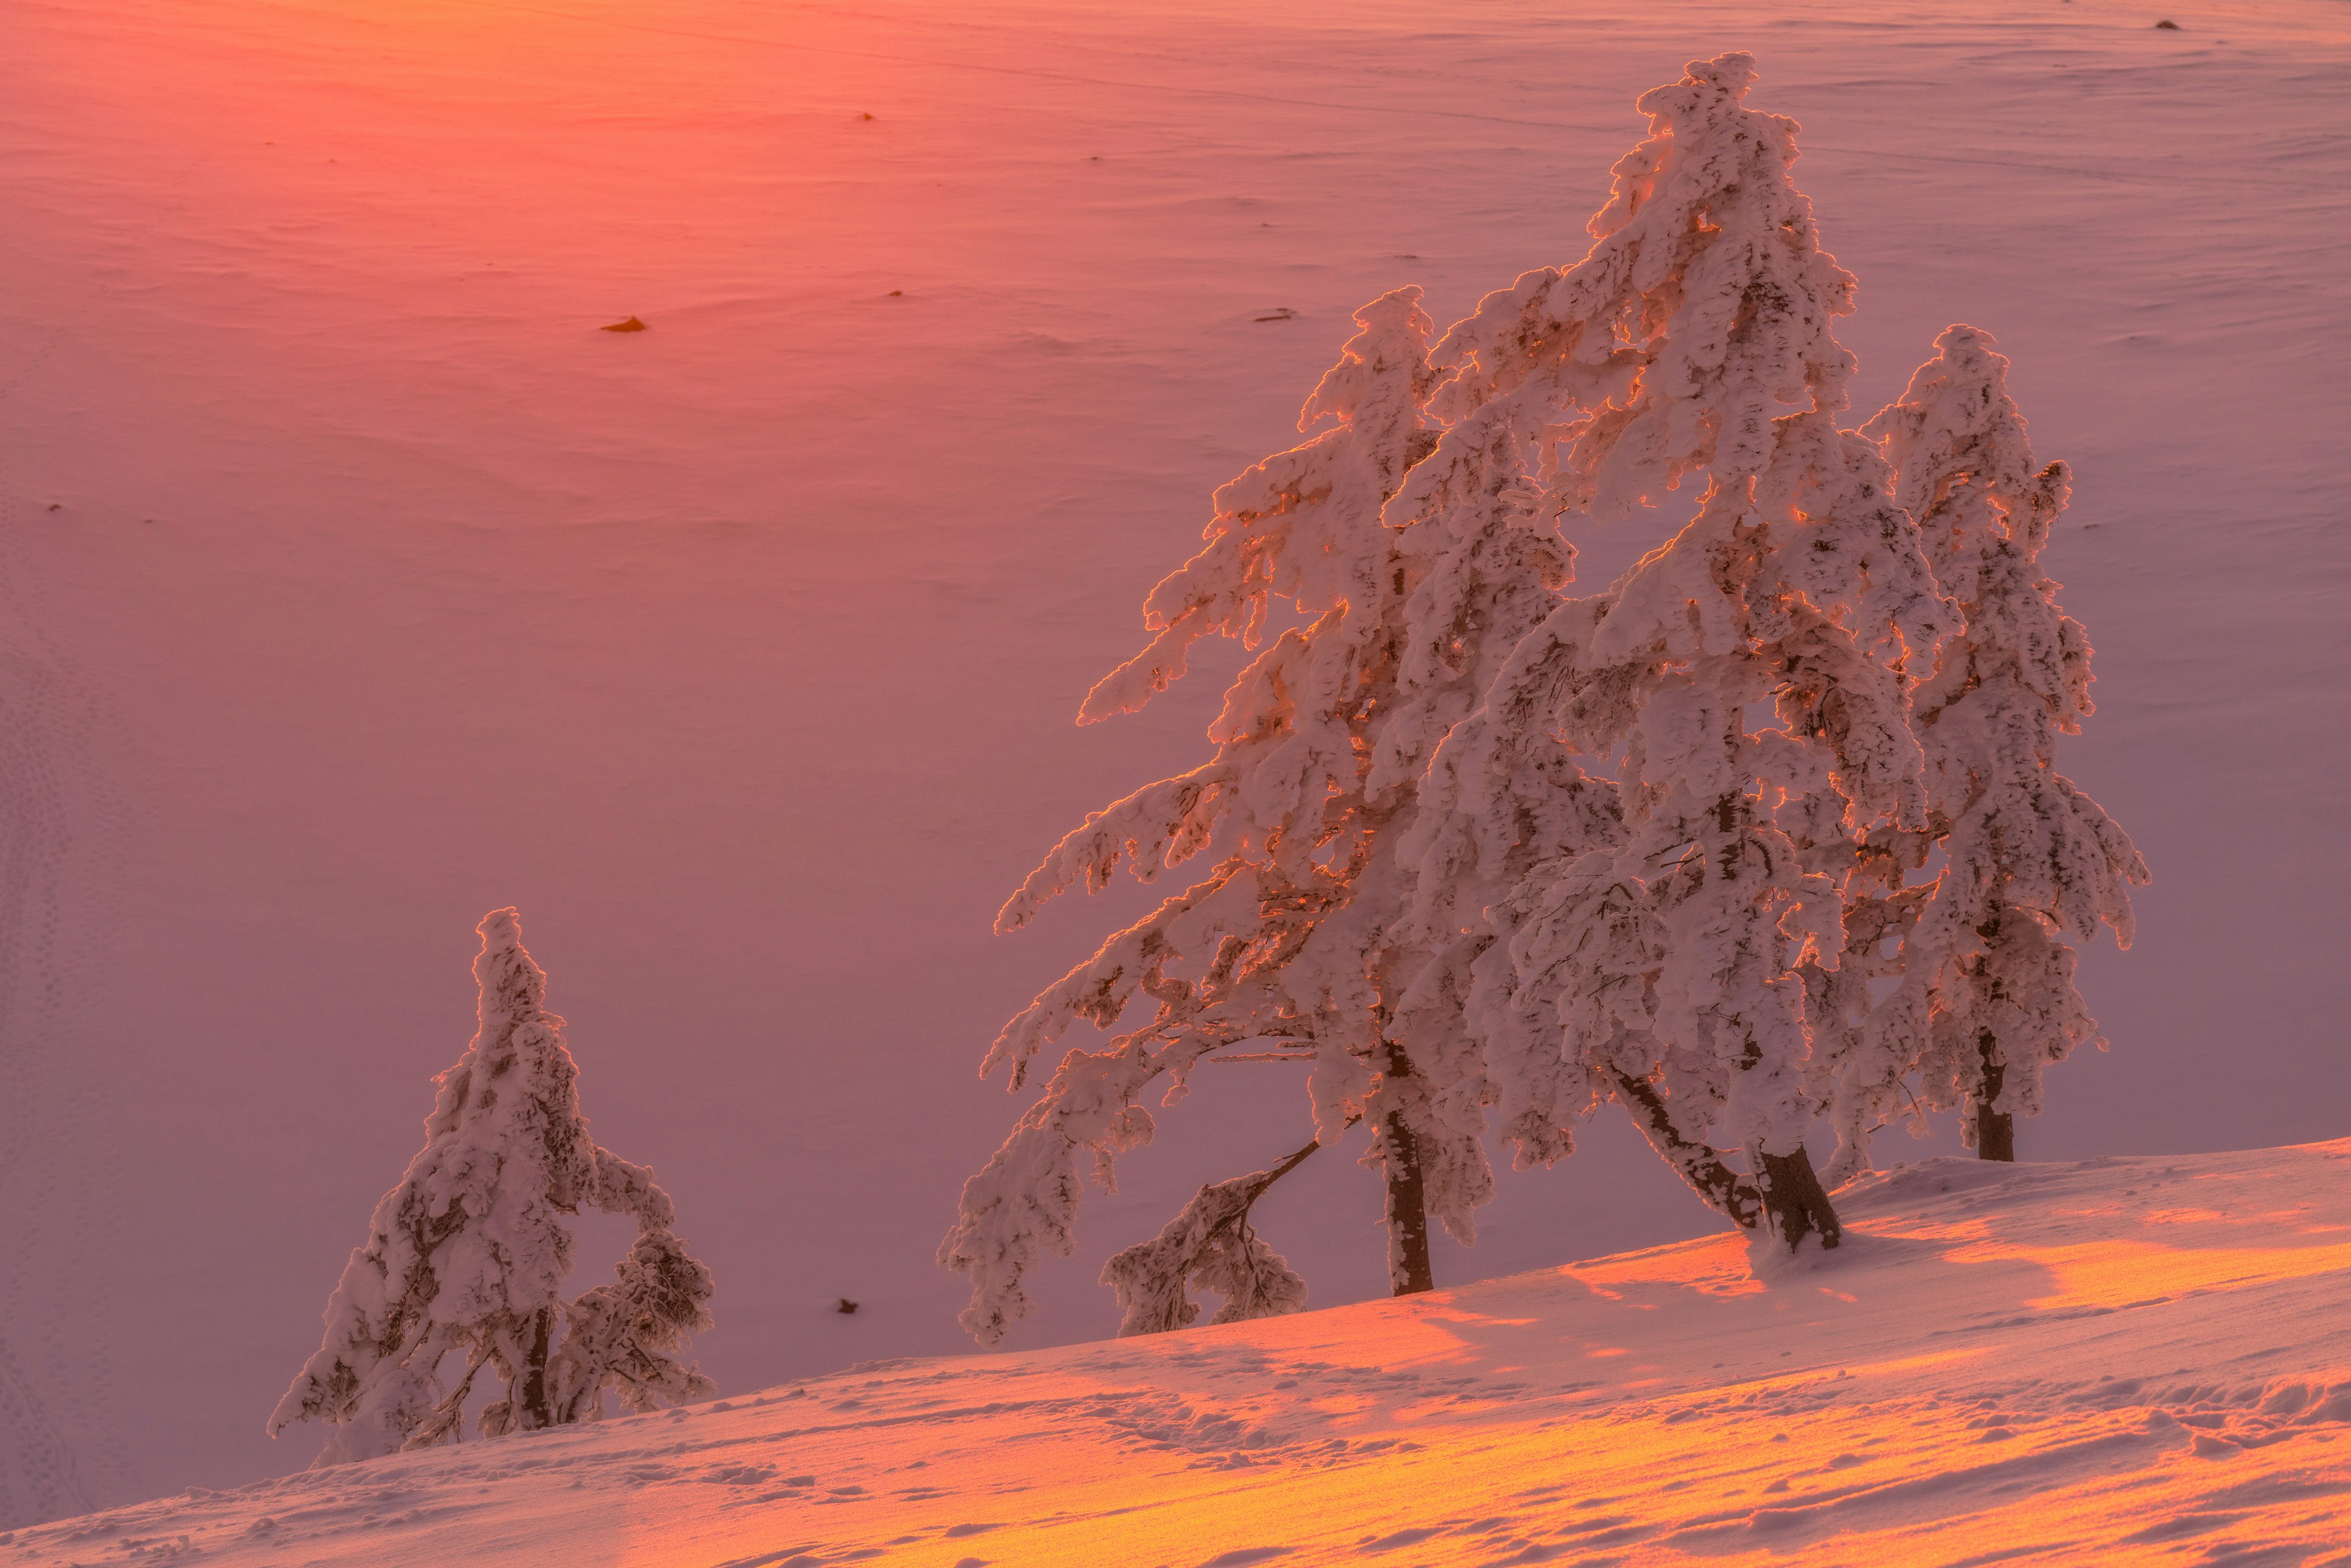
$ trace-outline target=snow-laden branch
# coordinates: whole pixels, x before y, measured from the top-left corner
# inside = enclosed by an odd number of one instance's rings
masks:
[[[1201,1309],[1192,1299],[1194,1290],[1213,1291],[1225,1300],[1211,1322],[1226,1323],[1299,1312],[1306,1305],[1306,1282],[1256,1232],[1249,1221],[1253,1206],[1274,1184],[1322,1146],[1318,1138],[1267,1169],[1203,1186],[1154,1239],[1123,1249],[1106,1261],[1100,1281],[1114,1290],[1122,1312],[1120,1337],[1167,1332],[1196,1322]]]

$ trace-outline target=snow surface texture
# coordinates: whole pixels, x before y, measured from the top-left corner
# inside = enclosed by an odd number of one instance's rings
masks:
[[[1014,939],[988,925],[1042,845],[1136,783],[1191,768],[1230,667],[1200,666],[1139,716],[1078,728],[1078,696],[1134,650],[1134,605],[1197,536],[1213,488],[1280,444],[1363,301],[1413,283],[1441,324],[1532,266],[1573,263],[1648,89],[1727,47],[1758,54],[1761,106],[1795,118],[1824,246],[1859,278],[1853,409],[1882,407],[1953,320],[1997,336],[2039,460],[2071,464],[2074,498],[2042,563],[2097,643],[2097,716],[2060,756],[2160,873],[2129,956],[2085,944],[2080,983],[2114,1049],[2054,1068],[2022,1151],[2040,1159],[2335,1136],[2346,1097],[2339,999],[2340,779],[2351,775],[2340,432],[2351,426],[2351,43],[2340,7],[2034,1],[1896,14],[1848,0],[1757,7],[1661,0],[1607,15],[1505,3],[1431,20],[1426,6],[876,5],[858,15],[769,4],[19,0],[0,9],[0,1519],[282,1474],[309,1457],[260,1430],[375,1199],[415,1150],[419,1089],[464,1047],[472,922],[512,903],[557,980],[601,1139],[658,1168],[724,1291],[701,1363],[726,1393],[880,1357],[957,1351],[964,1283],[930,1259],[956,1194],[1022,1105],[970,1071],[998,1023],[1151,902],[1059,901]],[[1016,1348],[1108,1337],[1120,1321],[1102,1261],[1155,1234],[1195,1191],[1293,1150],[1302,1079],[1209,1073],[1090,1210],[1078,1255],[1039,1270]],[[1473,1251],[1436,1239],[1443,1285],[1717,1228],[1621,1118],[1599,1117],[1557,1169],[1499,1177]],[[1353,1144],[1285,1176],[1254,1217],[1322,1305],[1385,1293],[1377,1193]],[[1604,585],[1684,518],[1661,513],[1580,538],[1582,582]],[[577,1293],[626,1245],[583,1226]]]
[[[1146,1337],[987,1357],[889,1360],[687,1409],[183,1495],[16,1533],[0,1562],[393,1568],[455,1563],[800,1568],[867,1560],[925,1568],[975,1564],[1235,1568],[1240,1563],[2107,1563],[2166,1561],[2341,1564],[2351,1483],[2351,1141],[2244,1154],[2006,1166],[1945,1156],[1862,1179],[1838,1195],[1849,1228],[1837,1253],[1772,1257],[1758,1278],[1741,1240],[1722,1235],[1417,1297]]]

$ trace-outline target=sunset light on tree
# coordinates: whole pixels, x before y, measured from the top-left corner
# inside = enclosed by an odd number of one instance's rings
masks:
[[[2351,716],[2339,433],[2351,419],[2351,22],[2328,1],[1997,0],[1959,7],[1176,3],[27,0],[0,9],[0,1563],[912,1568],[2351,1563],[2351,1081],[2336,997]]]

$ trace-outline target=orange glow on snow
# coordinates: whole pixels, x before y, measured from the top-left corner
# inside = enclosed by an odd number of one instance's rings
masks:
[[[2057,1291],[2031,1300],[2029,1305],[2044,1310],[2078,1305],[2113,1308],[2199,1291],[2231,1289],[2351,1269],[2351,1242],[2298,1248],[2181,1249],[2126,1239],[2046,1248],[1981,1246],[1955,1251],[1955,1261],[2015,1258],[2048,1270],[2056,1281]]]
[[[2288,1524],[2325,1531],[2325,1497],[2351,1489],[2332,1425],[2302,1419],[2330,1386],[2351,1386],[2351,1364],[2304,1385],[2163,1387],[2145,1384],[2154,1358],[2127,1349],[2142,1312],[2191,1333],[2216,1311],[2178,1298],[2351,1276],[2351,1239],[2304,1211],[2266,1216],[2263,1234],[2234,1246],[2230,1207],[2137,1209],[2126,1197],[2056,1209],[2040,1231],[1949,1208],[1855,1222],[1846,1256],[1754,1275],[1742,1238],[1718,1236],[1421,1299],[1042,1354],[987,1388],[1022,1439],[1008,1443],[987,1420],[956,1424],[889,1451],[955,1471],[961,1497],[898,1505],[905,1562],[950,1568],[966,1554],[1049,1568],[1105,1563],[1196,1564],[1228,1550],[1288,1545],[1298,1562],[1370,1556],[1448,1563],[1611,1556],[1658,1563],[1934,1562],[2074,1542],[2092,1519],[2116,1542],[2166,1518],[2198,1519],[2209,1490],[2322,1472],[2338,1478],[2284,1510]],[[681,1554],[676,1532],[716,1529],[708,1513],[647,1530],[622,1563],[695,1568],[783,1542],[731,1526]],[[1313,1438],[1211,1455],[1189,1447],[1182,1434],[1212,1407],[1240,1428],[1305,1425]],[[1099,1402],[1156,1412],[1138,1427],[1095,1427],[1081,1414]],[[2134,1562],[2147,1554],[2116,1544],[2095,1560]],[[936,1533],[956,1523],[989,1528],[946,1542]],[[2053,1379],[2079,1394],[2028,1398]],[[1219,1379],[1209,1369],[1227,1363],[1260,1369]]]

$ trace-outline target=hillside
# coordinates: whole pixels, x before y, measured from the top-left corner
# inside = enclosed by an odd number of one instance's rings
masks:
[[[1840,1196],[1853,1228],[1843,1249],[1752,1270],[1741,1240],[1718,1236],[1397,1301],[1357,1304],[1248,1324],[983,1358],[884,1361],[691,1409],[185,1495],[20,1531],[0,1546],[5,1563],[402,1565],[446,1563],[792,1568],[859,1561],[931,1565],[1560,1563],[2351,1562],[2351,1140],[2272,1151],[2001,1167],[1941,1157],[1862,1179]]]
[[[1163,889],[1061,899],[1014,939],[989,922],[1043,851],[1106,800],[1198,763],[1238,649],[1215,648],[1146,714],[1079,728],[1082,694],[1138,645],[1143,596],[1196,543],[1216,486],[1281,444],[1364,300],[1411,283],[1443,325],[1529,267],[1573,260],[1643,119],[1635,97],[1723,48],[1757,53],[1756,106],[1794,116],[1824,244],[1857,277],[1855,421],[1890,399],[1954,320],[1998,336],[2039,457],[2072,465],[2076,495],[2045,562],[2097,648],[2097,711],[2061,767],[2128,828],[2154,871],[2133,950],[2086,949],[2082,986],[2115,1048],[2060,1066],[2022,1152],[2039,1160],[2308,1142],[2346,1131],[2338,970],[2351,752],[2351,541],[2341,482],[2351,402],[2351,6],[2331,0],[1987,0],[1894,8],[1857,1],[1419,2],[643,0],[10,0],[0,15],[0,1531],[299,1467],[313,1437],[266,1438],[263,1420],[319,1339],[321,1307],[473,1027],[472,932],[486,910],[519,907],[578,1058],[594,1135],[655,1168],[718,1289],[701,1364],[732,1397],[885,1357],[956,1355],[967,1282],[933,1262],[960,1189],[1028,1103],[974,1073],[1000,1023]],[[1102,1339],[1118,1321],[1102,1261],[1156,1231],[1201,1183],[1266,1166],[1308,1136],[1301,1066],[1210,1071],[1083,1213],[1074,1255],[1041,1271],[1017,1351]],[[1502,1175],[1473,1249],[1439,1239],[1435,1277],[1447,1287],[1691,1237],[1717,1222],[1613,1107],[1559,1168]],[[1379,1190],[1350,1146],[1302,1166],[1266,1200],[1264,1228],[1328,1306],[1384,1294]],[[735,1537],[678,1538],[685,1568],[800,1545],[888,1539],[845,1503]],[[1595,591],[1686,519],[1670,509],[1577,531],[1579,590]],[[1113,1379],[1168,1348],[973,1364]],[[982,1492],[922,1527],[1030,1517]],[[578,1290],[607,1277],[622,1238],[588,1228]],[[1376,1511],[1330,1522],[1331,1539],[1428,1525]],[[1882,1156],[1952,1153],[1950,1124]]]

